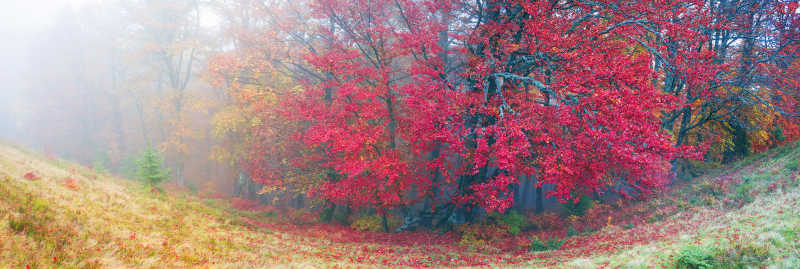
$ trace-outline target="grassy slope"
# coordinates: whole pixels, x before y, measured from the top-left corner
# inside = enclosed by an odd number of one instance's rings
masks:
[[[800,264],[800,199],[800,172],[790,170],[786,164],[800,160],[800,147],[795,145],[755,157],[678,187],[651,200],[611,208],[616,214],[601,231],[568,238],[560,250],[546,252],[471,250],[453,246],[452,237],[434,238],[426,234],[390,235],[352,233],[343,228],[316,225],[300,227],[270,223],[270,218],[232,209],[221,200],[205,200],[189,195],[156,195],[149,193],[133,182],[98,174],[74,164],[46,158],[9,145],[0,145],[0,268],[103,267],[124,268],[201,267],[222,268],[371,266],[380,265],[436,265],[455,266],[492,264],[496,265],[578,267],[593,268],[603,265],[639,268],[661,264],[674,265],[675,255],[688,246],[695,245],[755,264],[764,264],[779,268],[797,268]],[[23,175],[31,170],[41,178],[37,180],[24,180]],[[66,184],[68,176],[77,180],[76,190]],[[648,217],[635,225],[624,225],[643,215]],[[749,198],[753,194],[753,202],[740,202]],[[351,236],[363,236],[357,240],[350,240]],[[416,239],[397,243],[407,237]]]
[[[800,146],[796,144],[758,155],[694,180],[650,202],[659,206],[676,206],[680,211],[654,224],[653,229],[676,223],[684,223],[685,230],[681,230],[665,239],[637,246],[615,253],[570,261],[568,265],[576,267],[593,267],[597,265],[608,265],[612,267],[650,267],[655,264],[674,266],[681,251],[696,246],[712,254],[724,253],[721,259],[727,259],[729,263],[721,266],[726,268],[740,266],[747,268],[766,266],[772,268],[800,268],[800,172],[796,168],[790,169],[788,163],[800,163]],[[709,186],[729,186],[720,191]]]

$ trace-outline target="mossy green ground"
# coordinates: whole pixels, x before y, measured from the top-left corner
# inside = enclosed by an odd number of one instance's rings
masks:
[[[297,232],[258,224],[279,222],[280,217],[233,210],[225,200],[203,199],[185,193],[153,194],[137,182],[97,173],[75,164],[45,157],[15,146],[0,143],[0,268],[226,268],[297,267],[301,268],[411,266],[449,267],[454,266],[595,268],[599,267],[644,268],[676,267],[680,258],[697,251],[709,256],[708,262],[718,267],[741,267],[800,268],[800,173],[797,168],[800,155],[798,143],[752,157],[675,187],[646,201],[633,202],[618,209],[623,215],[648,217],[634,227],[628,219],[608,219],[608,225],[599,231],[566,238],[560,249],[531,253],[522,245],[520,251],[510,252],[465,249],[444,244],[384,243],[374,239],[362,242],[335,239],[353,235],[344,228],[322,229],[294,226]],[[40,177],[32,181],[23,177],[29,171]],[[78,183],[70,185],[68,178]]]

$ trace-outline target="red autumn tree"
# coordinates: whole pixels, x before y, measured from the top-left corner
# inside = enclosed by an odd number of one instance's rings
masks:
[[[661,92],[651,83],[655,73],[651,66],[651,55],[639,42],[644,36],[644,28],[661,23],[655,15],[673,5],[654,5],[632,1],[603,1],[594,3],[534,1],[488,1],[468,10],[478,10],[478,14],[470,14],[476,30],[463,37],[471,58],[464,74],[464,97],[448,100],[456,102],[445,118],[450,122],[447,152],[452,152],[465,161],[458,165],[457,183],[458,202],[476,204],[489,210],[503,211],[511,206],[513,198],[509,188],[520,175],[535,175],[540,186],[546,183],[556,186],[549,194],[563,200],[576,201],[581,193],[603,192],[622,182],[640,193],[666,184],[670,159],[689,152],[672,146],[668,135],[659,128],[659,112],[674,106],[676,99]]]
[[[649,5],[632,3],[612,3],[583,5],[542,2],[487,2],[451,13],[449,5],[428,3],[422,6],[409,2],[319,1],[313,6],[321,19],[330,21],[330,27],[320,31],[331,41],[328,49],[310,54],[308,61],[328,75],[322,82],[308,86],[306,98],[286,107],[294,107],[292,112],[311,124],[302,136],[309,145],[325,148],[324,163],[341,177],[327,181],[317,193],[333,201],[360,205],[369,204],[385,207],[407,203],[408,191],[415,186],[417,195],[429,192],[432,185],[451,195],[456,204],[472,203],[489,210],[503,211],[511,206],[512,197],[509,188],[520,175],[535,175],[541,184],[549,183],[557,187],[549,195],[564,199],[576,198],[576,193],[602,191],[622,180],[642,193],[665,184],[669,160],[680,152],[672,146],[668,136],[659,129],[658,112],[671,107],[674,100],[653,87],[650,55],[637,41],[644,27],[632,22],[635,18],[656,14]],[[450,81],[439,33],[448,29],[439,13],[461,20],[454,25],[469,25],[453,36],[469,59],[458,78]],[[431,180],[431,168],[443,176],[437,183]],[[416,162],[424,164],[425,172],[413,167]]]
[[[411,126],[418,120],[417,116],[430,117],[409,110],[405,102],[407,85],[416,83],[418,68],[425,66],[439,66],[437,37],[442,28],[439,17],[449,8],[447,1],[315,1],[311,6],[322,27],[317,31],[326,41],[323,45],[307,54],[306,60],[312,68],[321,72],[323,76],[315,81],[307,81],[303,94],[285,105],[285,116],[309,125],[297,135],[310,147],[319,149],[323,154],[308,157],[333,173],[312,194],[332,202],[343,204],[356,208],[370,207],[383,211],[412,203],[417,194],[426,192],[430,183],[418,156],[428,153],[417,149],[420,139]]]
[[[214,116],[215,136],[225,140],[225,147],[218,149],[216,157],[237,163],[248,175],[250,179],[266,186],[259,193],[269,192],[274,195],[301,201],[304,194],[326,177],[327,171],[314,161],[319,153],[308,147],[296,136],[303,124],[292,119],[290,109],[281,107],[286,101],[301,93],[299,81],[319,75],[314,71],[308,69],[301,57],[320,43],[315,38],[305,34],[310,28],[304,1],[293,1],[275,0],[262,2],[258,1],[239,0],[231,3],[231,8],[222,10],[229,25],[227,32],[235,47],[233,51],[217,54],[209,63],[208,73],[213,85],[226,89],[229,105]]]
[[[666,92],[677,97],[681,105],[663,115],[663,124],[665,129],[674,133],[678,145],[709,143],[714,144],[707,157],[716,161],[729,161],[753,151],[762,150],[769,145],[793,139],[790,130],[788,138],[782,135],[782,129],[793,129],[791,108],[795,103],[791,97],[798,87],[791,86],[793,79],[785,79],[792,71],[787,64],[797,58],[797,38],[792,36],[792,29],[797,29],[797,13],[787,11],[798,9],[785,3],[773,1],[742,0],[738,1],[708,1],[678,3],[677,8],[657,13],[660,27],[646,28],[651,37],[646,42],[654,47],[655,63],[662,78],[659,86]]]
[[[736,111],[734,97],[722,91],[738,61],[722,61],[711,37],[732,26],[714,18],[718,13],[710,1],[665,1],[654,3],[634,1],[400,1],[319,0],[310,2],[313,17],[297,29],[282,24],[269,40],[303,54],[303,59],[246,53],[265,58],[248,71],[281,70],[302,87],[290,90],[261,85],[276,90],[265,107],[258,96],[246,103],[269,108],[252,110],[259,121],[252,132],[254,149],[249,168],[257,181],[286,187],[299,173],[316,176],[307,185],[311,196],[355,208],[370,207],[381,212],[422,202],[450,216],[474,207],[503,212],[513,204],[513,187],[521,176],[535,176],[538,186],[549,184],[555,188],[547,194],[564,202],[575,202],[581,195],[612,190],[627,194],[646,194],[668,182],[672,160],[679,157],[702,159],[701,141],[691,132]],[[794,111],[795,98],[781,94],[781,111]],[[787,39],[786,44],[796,44],[790,27],[774,22]],[[779,64],[759,66],[759,70],[782,68],[785,75],[797,69]],[[794,90],[792,79],[776,79],[769,83]],[[786,49],[771,55],[787,55]]]

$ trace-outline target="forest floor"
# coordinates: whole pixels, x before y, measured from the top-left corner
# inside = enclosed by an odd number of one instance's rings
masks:
[[[671,268],[682,262],[696,262],[726,267],[755,267],[800,268],[800,172],[797,167],[800,157],[800,144],[795,143],[712,171],[689,182],[677,183],[649,199],[597,205],[583,218],[557,218],[561,223],[544,225],[511,237],[487,241],[472,247],[464,245],[454,233],[416,232],[393,234],[354,231],[350,227],[330,224],[295,225],[283,222],[280,213],[242,211],[232,208],[227,200],[202,198],[188,193],[153,194],[136,182],[98,173],[76,164],[41,155],[16,146],[0,143],[0,268],[257,268],[270,267],[305,268],[356,267],[452,267]],[[528,250],[531,235],[542,239],[559,238],[565,242],[556,250],[533,252]]]

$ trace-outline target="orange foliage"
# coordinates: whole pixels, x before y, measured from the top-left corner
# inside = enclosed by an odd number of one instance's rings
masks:
[[[553,212],[548,212],[541,214],[532,214],[527,216],[527,220],[531,225],[534,228],[538,230],[546,230],[555,229],[560,227],[564,225],[565,220],[557,214]]]
[[[77,180],[71,177],[66,177],[68,178],[65,178],[63,183],[62,185],[67,188],[73,190],[78,190],[79,188],[79,186]]]

